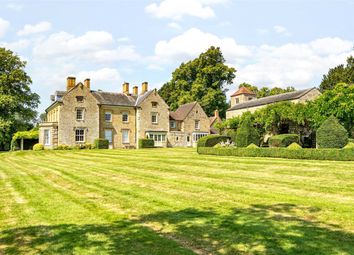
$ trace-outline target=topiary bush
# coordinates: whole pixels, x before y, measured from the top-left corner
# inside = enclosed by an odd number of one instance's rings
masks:
[[[302,149],[302,148],[298,143],[294,142],[288,146],[287,145],[287,149],[296,150]]]
[[[288,147],[290,144],[299,142],[299,135],[295,134],[283,134],[279,135],[275,135],[269,138],[269,146],[272,147]]]
[[[343,149],[354,149],[354,143],[353,142],[349,142]]]
[[[250,118],[245,118],[242,122],[240,127],[237,129],[236,140],[236,146],[239,147],[246,147],[252,143],[253,143],[258,146],[259,144],[259,135],[257,131],[254,127],[252,123]]]
[[[198,140],[197,147],[212,147],[222,142],[227,142],[225,141],[230,140],[230,137],[222,135],[208,135],[203,137]]]
[[[255,148],[259,148],[259,146],[258,146],[253,143],[252,143],[245,148],[248,148],[250,149]]]
[[[346,130],[338,121],[334,116],[330,116],[327,120],[325,120],[321,126],[318,129],[316,133],[316,137],[317,147],[320,148],[343,148],[348,142],[348,134]]]
[[[145,138],[143,139],[139,139],[138,143],[138,147],[141,148],[154,148],[154,140],[152,139]]]
[[[97,149],[108,149],[109,147],[109,141],[107,139],[99,138],[100,139],[95,139],[94,142],[94,147]]]
[[[36,151],[44,150],[44,148],[43,144],[40,144],[38,143],[33,146],[33,150]]]

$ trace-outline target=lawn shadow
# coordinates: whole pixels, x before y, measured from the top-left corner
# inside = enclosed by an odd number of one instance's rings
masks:
[[[326,254],[354,254],[354,234],[345,231],[339,228],[335,225],[330,225],[315,221],[312,215],[317,212],[319,212],[319,208],[298,206],[291,204],[275,204],[270,206],[262,205],[254,205],[246,209],[233,209],[230,213],[224,214],[217,213],[213,210],[199,210],[190,208],[176,212],[168,211],[147,215],[140,220],[146,224],[160,225],[160,231],[171,238],[192,244],[190,248],[201,249],[203,254],[309,254],[323,255]],[[306,219],[296,216],[295,212],[300,211],[307,213]]]
[[[236,208],[225,213],[221,213],[211,209],[205,210],[192,208],[176,211],[164,211],[145,215],[134,220],[122,220],[109,224],[88,224],[84,225],[68,224],[49,226],[35,226],[23,228],[8,229],[0,232],[0,254],[197,254],[314,254],[318,255],[331,254],[354,254],[354,234],[345,231],[333,225],[329,225],[316,221],[314,215],[319,212],[318,208],[297,206],[292,204],[275,204],[273,205],[255,205],[244,209]],[[296,216],[299,211],[310,216],[305,218]]]

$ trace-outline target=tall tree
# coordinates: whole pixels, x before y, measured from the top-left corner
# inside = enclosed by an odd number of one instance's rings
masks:
[[[324,75],[322,81],[320,85],[320,89],[322,92],[326,90],[333,89],[337,83],[347,83],[349,84],[354,83],[354,57],[352,56],[351,56],[347,58],[347,61],[346,65],[339,65],[335,67],[330,69],[326,75]]]
[[[35,93],[31,92],[30,86],[32,82],[30,77],[27,74],[24,69],[26,65],[26,61],[21,61],[21,59],[11,51],[4,48],[0,48],[0,150],[7,150],[9,147],[12,135],[17,131],[25,129],[29,127],[31,122],[36,116],[36,109],[39,103],[39,96]]]
[[[227,66],[220,48],[212,46],[207,51],[203,53],[197,58],[186,63],[182,63],[172,74],[172,79],[163,85],[159,92],[163,98],[170,106],[172,110],[176,110],[180,105],[194,101],[198,101],[208,116],[212,115],[217,108],[223,118],[224,117],[228,106],[226,99],[227,86],[230,85],[235,77],[236,70],[232,67]]]

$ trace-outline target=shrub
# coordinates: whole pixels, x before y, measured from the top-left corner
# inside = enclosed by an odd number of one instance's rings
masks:
[[[154,140],[152,139],[145,138],[143,139],[139,139],[138,143],[138,147],[141,148],[154,148]]]
[[[213,155],[226,156],[249,157],[265,157],[278,158],[297,159],[320,160],[326,160],[349,161],[354,161],[354,155],[353,150],[349,149],[318,149],[306,148],[299,150],[290,150],[286,148],[222,148],[216,148],[200,147],[197,152],[201,154]]]
[[[354,149],[354,143],[353,142],[349,142],[343,149]]]
[[[44,148],[43,144],[40,144],[38,143],[33,146],[33,150],[36,151],[44,150]]]
[[[287,149],[296,150],[302,149],[302,148],[298,143],[294,142],[288,146],[287,145]]]
[[[240,127],[237,130],[236,139],[236,143],[237,147],[246,147],[252,143],[253,143],[258,146],[259,144],[259,136],[256,129],[253,126],[250,118],[248,117],[243,120]]]
[[[71,147],[67,145],[62,144],[57,146],[53,149],[58,150],[71,150],[72,148]]]
[[[295,142],[296,143],[300,142],[299,141],[299,136],[296,134],[283,134],[279,135],[276,135],[269,138],[269,143],[270,147],[286,147]]]
[[[227,129],[224,133],[225,136],[230,137],[231,141],[235,143],[236,145],[236,135],[237,133],[235,129]]]
[[[109,141],[107,139],[99,138],[100,139],[95,139],[94,142],[94,147],[98,149],[108,149],[109,147]]]
[[[334,116],[330,116],[327,120],[324,121],[317,131],[316,136],[317,147],[320,148],[343,148],[348,142],[348,134],[346,130],[338,121]]]
[[[354,143],[354,138],[349,138],[348,141],[348,143]]]
[[[221,135],[208,135],[203,137],[198,140],[197,147],[212,147],[222,142],[227,142],[225,141],[230,140],[230,137]]]
[[[251,143],[251,144],[246,147],[247,148],[251,148],[249,149],[255,148],[259,148],[259,146],[258,146],[253,143]]]

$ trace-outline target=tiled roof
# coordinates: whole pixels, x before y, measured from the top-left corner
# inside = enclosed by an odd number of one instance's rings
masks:
[[[252,100],[237,104],[232,107],[228,109],[228,111],[237,110],[241,109],[254,107],[273,103],[284,101],[294,100],[299,98],[316,88],[312,88],[308,89],[300,90],[294,92],[290,92],[277,95],[270,96],[258,99]]]
[[[140,106],[141,103],[155,90],[151,90],[149,91],[148,91],[143,94],[138,96],[136,100],[135,106]]]
[[[129,96],[123,93],[114,93],[99,91],[92,91],[92,94],[100,104],[106,105],[110,105],[129,106],[135,106],[135,104],[137,97],[135,96]]]
[[[170,117],[175,120],[184,120],[197,103],[198,102],[191,102],[193,103],[188,103],[180,106],[175,112],[170,112]]]
[[[252,95],[256,95],[255,93],[248,88],[246,87],[240,87],[242,88],[238,88],[240,89],[238,90],[233,94],[230,96],[232,97],[243,94]]]

